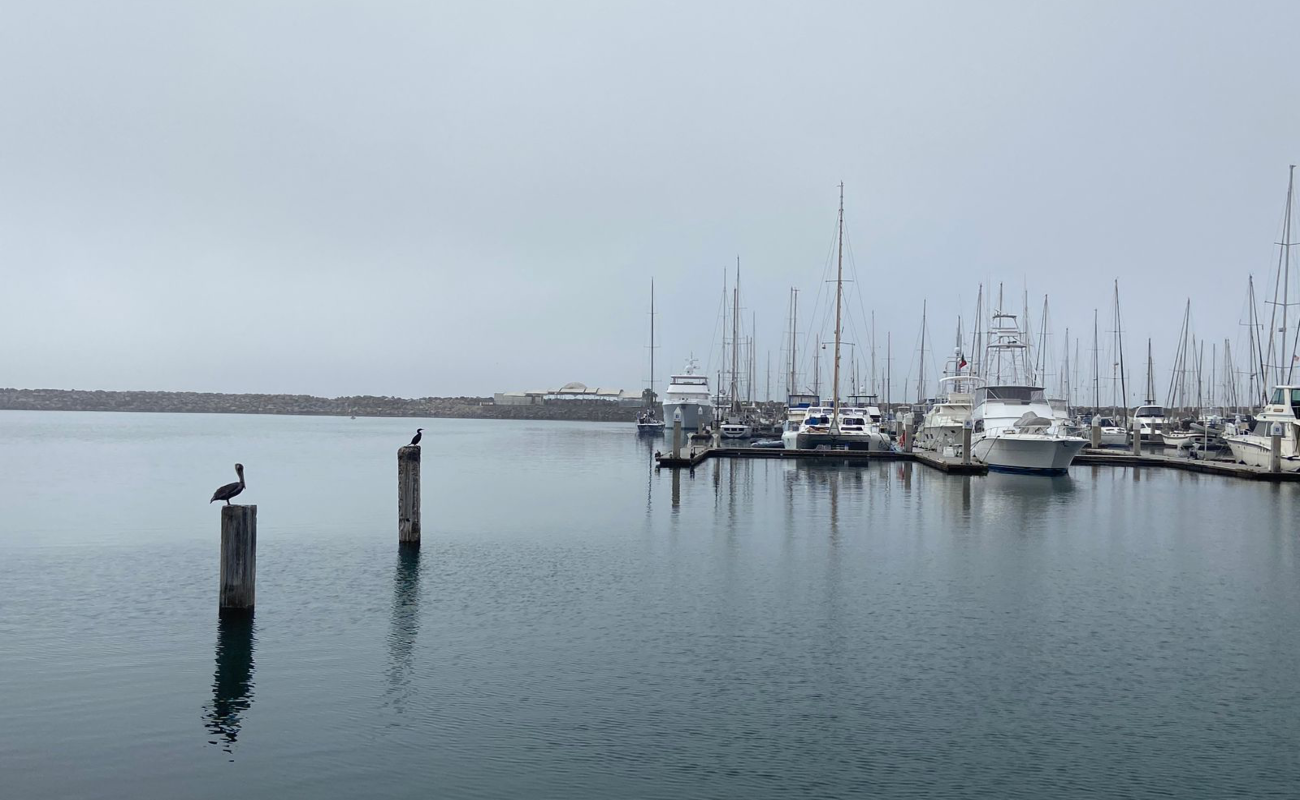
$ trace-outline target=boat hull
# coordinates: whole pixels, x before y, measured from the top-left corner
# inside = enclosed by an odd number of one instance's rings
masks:
[[[1065,474],[1074,459],[1087,443],[1084,439],[1076,437],[1059,437],[1031,434],[1004,434],[979,439],[972,443],[972,458],[997,471],[1039,474]]]
[[[888,437],[882,433],[872,431],[863,433],[842,433],[836,434],[817,432],[802,432],[793,434],[794,448],[789,448],[791,434],[784,435],[783,440],[787,445],[787,449],[811,450],[822,449],[879,452],[892,451],[892,444]]]
[[[1267,469],[1271,468],[1271,442],[1267,437],[1248,435],[1228,436],[1223,439],[1231,450],[1234,460],[1256,468]],[[1300,471],[1300,457],[1292,456],[1283,456],[1280,460],[1281,471],[1292,472]]]
[[[707,405],[693,402],[680,402],[664,401],[664,415],[666,420],[674,420],[677,411],[681,410],[683,429],[690,431],[701,430],[705,427],[711,425],[713,421],[712,407]]]

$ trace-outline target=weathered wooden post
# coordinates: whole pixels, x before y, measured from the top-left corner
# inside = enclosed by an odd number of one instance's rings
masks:
[[[222,505],[219,614],[252,614],[255,602],[256,530],[257,505],[232,505]]]
[[[1090,445],[1092,449],[1099,449],[1101,445],[1101,434],[1100,417],[1094,412],[1091,422],[1091,440]]]
[[[672,439],[672,451],[674,460],[682,458],[682,449],[683,427],[681,409],[677,408],[674,413]]]
[[[420,477],[421,449],[417,444],[400,447],[398,454],[398,509],[399,543],[419,545],[421,538],[421,500],[420,495],[421,481]]]
[[[906,436],[904,448],[904,452],[911,453],[914,451],[914,441],[918,427],[911,422],[907,422],[905,430]]]
[[[962,454],[963,464],[969,465],[971,461],[972,424],[968,418],[963,424],[962,435]]]
[[[1132,455],[1136,457],[1142,455],[1141,436],[1141,426],[1135,423],[1132,433],[1133,438],[1132,445]]]
[[[1281,453],[1282,427],[1281,423],[1274,422],[1271,427],[1270,432],[1270,466],[1269,471],[1272,473],[1280,473],[1281,469]]]

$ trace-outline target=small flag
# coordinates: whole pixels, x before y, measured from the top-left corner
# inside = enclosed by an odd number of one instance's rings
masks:
[[[963,358],[965,357],[960,357],[958,368],[963,368],[968,365],[967,364],[968,362]]]

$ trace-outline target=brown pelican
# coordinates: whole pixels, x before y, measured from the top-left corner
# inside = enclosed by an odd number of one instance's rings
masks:
[[[210,503],[219,500],[223,500],[230,506],[230,499],[240,494],[245,489],[245,482],[243,468],[243,464],[235,463],[235,470],[239,478],[237,482],[227,484],[217,489],[211,498]]]
[[[412,446],[418,445],[421,440],[423,428],[417,428],[417,432],[409,444]]]

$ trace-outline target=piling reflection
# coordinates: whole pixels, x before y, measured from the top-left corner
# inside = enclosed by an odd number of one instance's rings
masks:
[[[244,720],[244,716],[251,706],[253,699],[254,646],[255,636],[253,617],[244,615],[219,617],[215,654],[215,671],[212,689],[214,698],[205,713],[205,727],[215,738],[209,740],[211,744],[220,745],[225,752],[232,753]]]
[[[680,505],[681,479],[680,469],[673,469],[671,472],[671,506],[674,514],[678,513]]]
[[[394,575],[392,604],[388,639],[389,649],[389,665],[387,673],[389,702],[400,713],[412,692],[412,677],[415,642],[419,627],[420,548],[409,545],[399,546]]]

